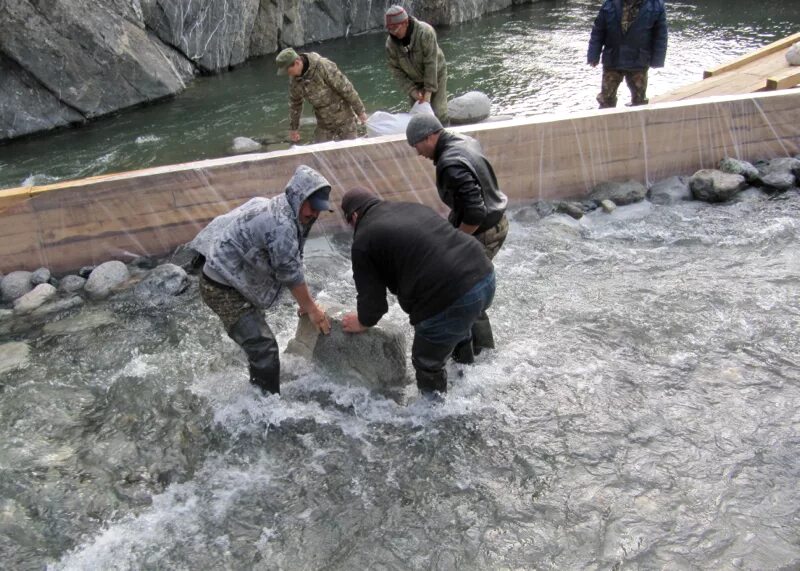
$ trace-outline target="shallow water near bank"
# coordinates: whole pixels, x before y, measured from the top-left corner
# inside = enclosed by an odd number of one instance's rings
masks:
[[[243,136],[269,141],[266,150],[288,148],[288,111],[286,78],[277,76],[272,55],[250,61],[230,73],[197,79],[175,98],[138,109],[124,111],[81,128],[65,130],[0,145],[0,188],[47,184],[63,180],[229,155],[234,137]],[[452,97],[476,89],[490,95],[494,115],[528,116],[595,109],[601,71],[585,64],[590,29],[600,3],[595,0],[547,0],[492,14],[482,19],[439,30],[440,42],[448,60],[448,90]],[[648,94],[657,95],[701,79],[704,71],[797,31],[800,20],[800,3],[781,0],[766,0],[756,3],[743,0],[711,0],[703,2],[668,2],[670,33],[666,67],[651,72]],[[357,88],[369,113],[379,110],[394,112],[407,111],[406,103],[388,72],[384,60],[384,33],[373,33],[304,47],[335,60]],[[314,126],[307,119],[301,129],[305,142],[311,141]],[[620,106],[630,101],[625,86],[620,87]],[[305,117],[312,120],[312,114],[306,105]]]
[[[800,565],[798,465],[795,457],[800,441],[800,313],[796,304],[800,275],[800,195],[795,191],[774,199],[713,206],[695,201],[668,208],[644,202],[606,214],[596,211],[579,221],[560,215],[533,222],[529,210],[515,209],[509,240],[496,259],[498,291],[491,313],[499,346],[459,373],[451,364],[449,393],[443,405],[419,401],[411,388],[404,403],[341,384],[299,357],[283,356],[284,391],[280,397],[263,398],[247,385],[245,359],[198,297],[195,285],[168,306],[147,307],[123,295],[80,309],[90,325],[2,336],[31,344],[31,366],[0,376],[1,543],[7,568],[22,569],[212,569],[460,569],[537,568],[793,569]],[[352,304],[355,296],[348,261],[349,235],[313,238],[306,251],[307,277],[322,302]],[[293,334],[296,318],[289,301],[267,314],[283,348]],[[410,330],[406,316],[393,301],[386,321]]]

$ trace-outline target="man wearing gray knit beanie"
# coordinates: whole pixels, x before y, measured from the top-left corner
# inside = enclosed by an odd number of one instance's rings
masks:
[[[426,102],[430,103],[436,115],[444,124],[448,124],[447,97],[446,85],[447,81],[446,61],[443,53],[438,44],[437,36],[433,27],[428,24],[410,16],[402,6],[393,5],[385,13],[385,25],[389,35],[385,46],[388,65],[393,75],[398,82],[402,91],[408,95],[411,105],[415,102]]]
[[[433,161],[436,171],[436,187],[441,200],[450,208],[449,221],[456,228],[474,237],[481,243],[488,258],[493,259],[505,241],[509,227],[505,212],[507,205],[507,197],[500,189],[492,166],[477,140],[466,135],[448,132],[436,117],[428,114],[415,114],[407,124],[406,135],[408,144],[416,149],[418,154]],[[461,362],[470,362],[473,354],[478,354],[483,349],[493,349],[495,344],[489,319],[485,311],[472,327],[472,343],[457,346],[453,355]]]

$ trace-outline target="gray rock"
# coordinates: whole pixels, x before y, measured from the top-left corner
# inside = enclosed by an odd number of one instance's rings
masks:
[[[115,260],[103,263],[95,268],[90,274],[84,287],[87,294],[93,299],[102,299],[108,297],[113,289],[116,288],[126,282],[130,276],[129,270],[124,263]]]
[[[294,339],[289,341],[286,351],[310,359],[346,382],[354,385],[376,390],[398,391],[413,381],[406,373],[405,339],[401,330],[393,327],[384,325],[373,327],[361,334],[348,334],[341,329],[341,318],[347,312],[343,307],[335,306],[326,309],[332,327],[330,335],[319,335],[307,317],[300,317]]]
[[[30,348],[27,343],[21,342],[9,342],[11,343],[0,344],[0,375],[10,371],[28,366],[29,362]]]
[[[96,266],[82,266],[78,272],[78,276],[89,279],[88,278],[89,276]]]
[[[186,272],[180,267],[171,263],[167,263],[159,266],[151,271],[144,279],[135,286],[134,291],[135,296],[150,303],[160,304],[164,303],[165,299],[179,294],[186,290],[189,284],[189,280]]]
[[[788,190],[794,186],[796,181],[795,175],[790,172],[771,172],[762,176],[761,180],[763,187],[768,190],[772,190],[782,192]]]
[[[512,214],[511,218],[515,221],[525,223],[530,223],[539,221],[543,216],[537,208],[533,207],[524,207],[517,210]]]
[[[783,157],[769,160],[756,161],[755,166],[758,170],[762,179],[765,176],[772,174],[793,174],[800,170],[800,159],[789,157]]]
[[[5,276],[0,284],[0,291],[4,300],[9,301],[13,301],[31,291],[33,287],[31,280],[32,273],[27,271],[13,271]]]
[[[48,268],[39,268],[32,273],[31,278],[31,284],[35,286],[41,284],[48,283],[51,278],[51,274]]]
[[[78,307],[82,306],[85,302],[80,296],[75,296],[64,299],[55,301],[51,303],[47,303],[33,310],[29,316],[38,318],[56,315],[68,312]]]
[[[261,150],[262,146],[260,143],[247,137],[237,137],[234,138],[231,150],[233,154],[248,153],[255,152]]]
[[[613,201],[617,206],[622,206],[641,201],[647,196],[647,190],[639,181],[629,180],[624,182],[616,182],[610,181],[602,182],[596,185],[589,194],[589,198],[599,203],[603,200],[607,199]]]
[[[742,175],[747,182],[756,182],[760,179],[760,174],[757,168],[751,163],[729,157],[725,157],[720,161],[719,170],[726,173]]]
[[[555,204],[555,212],[565,214],[577,220],[582,218],[585,213],[584,209],[579,203],[567,201],[560,201]]]
[[[610,213],[616,210],[617,206],[613,201],[606,199],[605,199],[600,202],[600,205],[605,212]]]
[[[140,2],[96,2],[92,0],[62,0],[45,4],[31,0],[17,0],[3,3],[3,17],[0,24],[0,35],[5,64],[16,62],[18,68],[14,70],[14,83],[25,88],[14,102],[20,107],[9,108],[4,105],[4,112],[0,119],[0,138],[6,138],[27,132],[32,132],[47,124],[63,125],[87,118],[101,116],[122,108],[172,95],[182,90],[185,84],[173,60],[164,54],[175,50],[169,45],[161,42],[146,30],[140,16],[132,7]],[[7,123],[15,116],[20,124],[15,128]]]
[[[692,200],[693,196],[686,177],[680,176],[672,176],[654,183],[648,191],[648,198],[653,204],[666,205],[672,205],[685,200]]]
[[[38,285],[29,292],[14,301],[14,310],[15,314],[22,314],[30,312],[38,308],[47,302],[55,296],[57,291],[51,284],[44,283]]]
[[[58,288],[60,292],[68,293],[72,293],[82,290],[87,280],[77,275],[72,274],[64,277],[61,281]]]
[[[695,199],[712,203],[723,202],[728,201],[740,191],[744,189],[746,185],[744,177],[740,175],[725,173],[715,169],[705,169],[697,172],[689,179],[689,186]]]
[[[451,123],[455,125],[474,123],[484,120],[490,116],[491,108],[491,101],[487,94],[477,91],[472,91],[448,101],[448,113]]]
[[[76,315],[46,324],[43,329],[44,333],[52,335],[62,335],[76,333],[82,331],[89,330],[116,323],[116,318],[111,312],[104,310],[88,311],[85,309]]]

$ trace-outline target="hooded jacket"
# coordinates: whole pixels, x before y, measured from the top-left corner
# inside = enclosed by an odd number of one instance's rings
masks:
[[[405,93],[413,98],[412,92],[421,87],[434,94],[438,91],[440,79],[446,78],[446,64],[444,55],[438,44],[436,32],[432,26],[414,18],[409,18],[410,24],[409,32],[410,38],[407,44],[402,40],[397,39],[390,35],[387,37],[385,46],[389,68]]]
[[[605,0],[595,21],[591,34],[587,55],[587,63],[594,64],[600,61],[602,52],[602,65],[608,69],[635,70],[663,67],[666,55],[668,30],[663,0],[643,0],[639,13],[626,33],[622,32],[622,0]]]
[[[266,308],[272,306],[285,288],[291,288],[304,282],[303,261],[303,247],[313,222],[303,225],[299,219],[300,207],[309,196],[318,190],[331,187],[329,183],[320,173],[302,164],[297,169],[287,185],[284,194],[271,198],[255,197],[232,212],[212,221],[193,242],[203,242],[203,233],[215,231],[219,233],[207,250],[204,271],[210,277],[234,288],[257,307]],[[220,223],[225,226],[220,232]]]
[[[362,101],[349,79],[342,73],[334,62],[313,52],[303,54],[308,60],[307,70],[300,76],[291,78],[289,84],[290,130],[298,130],[304,100],[308,100],[313,108],[319,126],[327,130],[336,131],[350,123],[355,121],[355,116],[366,112]]]

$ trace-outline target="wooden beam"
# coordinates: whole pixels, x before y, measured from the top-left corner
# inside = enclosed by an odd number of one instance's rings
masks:
[[[772,43],[746,55],[733,60],[713,69],[704,71],[703,76],[706,78],[713,77],[725,72],[738,69],[748,64],[765,56],[781,50],[786,49],[796,42],[800,41],[800,32]]]
[[[766,90],[774,90],[785,89],[797,86],[800,82],[800,67],[794,66],[795,67],[790,67],[768,78],[766,82]]]

